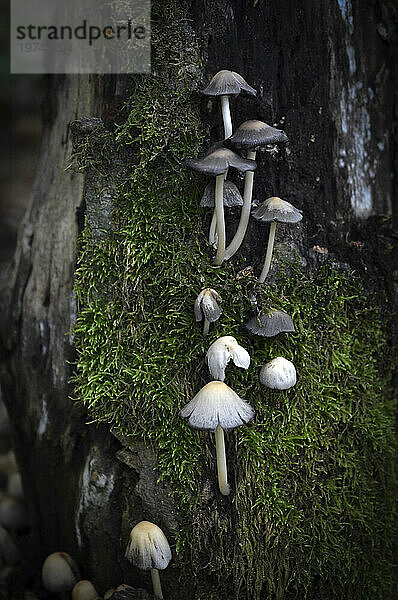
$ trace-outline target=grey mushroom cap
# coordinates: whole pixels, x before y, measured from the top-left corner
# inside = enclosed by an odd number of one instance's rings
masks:
[[[295,328],[291,317],[286,313],[280,310],[275,309],[271,309],[262,315],[257,315],[246,323],[246,327],[250,333],[266,337],[272,337],[282,332],[288,333],[295,332]]]
[[[212,323],[218,320],[222,313],[222,308],[218,305],[223,301],[219,295],[214,289],[206,288],[200,292],[195,301],[194,308],[195,318],[198,323],[203,320],[203,316],[211,323]]]
[[[166,537],[161,529],[156,525],[147,521],[140,521],[131,531],[129,541],[125,553],[125,557],[137,567],[144,570],[157,569],[162,570],[167,567],[172,557],[170,547]]]
[[[224,206],[226,207],[243,206],[243,199],[236,185],[227,179],[224,183],[223,192],[223,196]],[[210,208],[215,208],[215,182],[211,180],[206,187],[203,194],[200,204],[201,207]]]
[[[301,211],[288,202],[278,197],[270,197],[263,202],[253,211],[252,216],[256,219],[263,222],[297,223],[302,220],[303,216]]]
[[[261,368],[260,373],[260,382],[264,385],[272,389],[285,390],[289,389],[295,385],[297,380],[296,370],[294,364],[290,361],[282,357],[274,358]]]
[[[182,408],[179,414],[181,418],[188,419],[188,424],[195,429],[215,431],[218,425],[225,430],[231,429],[242,425],[251,421],[254,416],[254,410],[246,401],[242,399],[230,388],[224,383],[220,381],[211,381],[201,389],[189,403]]]
[[[230,146],[239,150],[246,150],[267,145],[273,145],[288,142],[288,138],[285,132],[275,128],[261,121],[255,120],[249,120],[240,125],[232,136],[225,140],[225,145],[229,147]]]
[[[241,75],[233,71],[226,70],[222,70],[215,74],[209,84],[201,93],[205,95],[216,96],[228,95],[230,96],[239,94],[243,90],[249,94],[255,96],[257,91],[247,83]]]
[[[256,170],[256,161],[249,159],[245,159],[241,157],[233,151],[216,144],[215,149],[211,149],[204,157],[196,159],[185,159],[184,164],[185,166],[198,172],[213,176],[217,176],[225,173],[231,167],[235,168],[243,172]]]

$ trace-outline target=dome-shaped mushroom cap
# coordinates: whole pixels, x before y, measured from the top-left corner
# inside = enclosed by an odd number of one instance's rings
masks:
[[[271,145],[288,142],[288,138],[285,132],[275,128],[261,121],[255,120],[249,120],[240,125],[236,130],[234,134],[225,140],[225,145],[241,150],[245,149],[246,150],[267,145]]]
[[[243,199],[236,185],[230,181],[226,180],[223,187],[223,198],[224,206],[226,207],[243,206]],[[201,207],[215,208],[215,181],[213,180],[208,183],[204,191],[200,204]]]
[[[260,369],[260,382],[266,386],[273,389],[286,390],[294,386],[297,379],[295,366],[292,362],[282,357],[277,357],[269,362]]]
[[[215,74],[209,84],[201,93],[205,95],[217,96],[226,95],[238,95],[242,89],[249,94],[255,96],[257,92],[244,79],[241,75],[233,71],[226,70],[222,70]]]
[[[72,590],[77,581],[77,566],[69,554],[62,552],[56,552],[49,555],[45,560],[42,567],[42,580],[44,588],[48,591],[54,593]]]
[[[219,304],[222,300],[218,293],[214,289],[206,288],[200,292],[195,301],[194,308],[195,317],[197,322],[202,321],[203,315],[211,323],[212,323],[218,320],[222,312],[222,310]]]
[[[186,159],[183,161],[185,166],[199,172],[212,176],[217,176],[225,173],[231,167],[235,168],[243,172],[256,170],[256,161],[249,159],[244,159],[231,150],[217,144],[204,157],[196,159]]]
[[[147,521],[141,521],[131,530],[129,542],[126,549],[125,557],[137,567],[144,570],[155,569],[163,570],[167,567],[172,557],[170,548],[166,537],[161,529],[156,525]]]
[[[252,214],[253,217],[258,220],[264,222],[296,223],[302,220],[303,216],[301,211],[288,202],[278,197],[270,197],[263,202]]]
[[[251,406],[224,383],[220,381],[212,381],[203,387],[189,403],[180,410],[180,417],[188,419],[188,424],[193,428],[205,430],[215,431],[219,424],[225,431],[249,422],[254,417],[254,411]]]
[[[215,380],[224,381],[225,377],[225,369],[230,360],[232,359],[235,365],[248,370],[250,363],[250,354],[241,346],[240,346],[235,338],[231,336],[223,336],[216,340],[209,348],[206,357],[210,373]]]
[[[291,317],[286,313],[280,310],[275,309],[271,309],[264,314],[256,316],[246,323],[246,327],[251,333],[266,337],[272,337],[282,332],[294,332],[295,330]]]
[[[98,594],[93,585],[90,581],[86,580],[82,580],[77,582],[72,591],[72,600],[95,600],[98,598]]]

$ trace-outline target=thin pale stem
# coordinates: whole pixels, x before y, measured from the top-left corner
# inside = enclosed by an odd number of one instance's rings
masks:
[[[224,178],[224,174],[216,176],[215,195],[215,206],[217,226],[217,230],[218,242],[217,251],[214,263],[216,265],[221,265],[224,256],[225,248],[225,230],[224,211],[223,196]]]
[[[151,569],[151,574],[154,593],[155,597],[158,598],[163,599],[163,597],[161,585],[160,581],[159,572],[157,569]]]
[[[215,247],[217,247],[216,233],[216,213],[215,209],[214,209],[210,226],[209,233],[209,244]]]
[[[247,171],[245,175],[245,183],[244,188],[243,203],[239,225],[234,237],[229,245],[226,249],[224,255],[224,260],[227,260],[234,255],[241,245],[245,236],[250,217],[252,197],[254,176],[254,171]],[[247,158],[254,160],[256,156],[256,151],[247,151]]]
[[[204,319],[203,334],[204,336],[208,335],[209,331],[210,323],[205,317]]]
[[[217,466],[218,480],[220,492],[224,495],[230,495],[230,488],[228,483],[227,474],[227,469],[225,447],[224,436],[224,432],[221,426],[219,424],[216,429],[215,438],[216,436],[216,446]]]
[[[226,139],[232,135],[232,122],[230,108],[229,100],[229,96],[223,95],[225,96],[221,96],[221,107],[223,119],[224,129],[224,139]]]
[[[268,274],[270,268],[273,250],[275,237],[276,228],[277,222],[271,222],[270,229],[266,254],[263,268],[259,278],[259,282],[262,283],[264,282]]]

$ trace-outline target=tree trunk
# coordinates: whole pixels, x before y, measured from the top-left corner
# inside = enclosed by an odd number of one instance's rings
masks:
[[[82,578],[92,579],[100,593],[123,582],[151,591],[149,572],[140,572],[123,559],[130,529],[140,519],[154,521],[165,531],[173,550],[173,566],[161,573],[165,598],[245,598],[384,599],[392,596],[393,413],[391,369],[382,364],[393,343],[387,314],[396,306],[398,259],[396,239],[396,132],[390,127],[396,117],[396,9],[393,2],[309,0],[298,2],[215,0],[153,2],[153,75],[129,78],[72,76],[49,78],[41,159],[31,203],[20,231],[17,251],[4,288],[2,308],[3,394],[13,427],[16,451],[32,521],[30,584],[48,552],[69,551],[81,566]],[[220,268],[214,268],[206,236],[211,216],[198,211],[202,183],[181,168],[181,161],[223,137],[219,102],[198,95],[208,79],[223,67],[237,71],[259,92],[255,98],[239,96],[232,101],[233,128],[252,117],[282,127],[290,138],[286,150],[259,153],[254,186],[255,203],[277,194],[304,211],[302,225],[278,228],[270,284],[257,285],[269,230],[253,220],[238,255]],[[214,443],[209,434],[192,432],[178,419],[178,411],[209,379],[203,360],[208,346],[220,335],[233,335],[249,350],[255,368],[282,352],[296,363],[299,390],[277,396],[252,383],[259,369],[227,376],[226,382],[257,409],[255,424],[227,434],[227,459],[232,491],[227,500],[217,492]],[[277,302],[294,317],[298,337],[267,341],[250,339],[241,324],[253,313],[253,302],[261,309]],[[202,287],[214,287],[223,297],[224,314],[204,342],[194,322],[193,303]],[[227,215],[228,242],[236,229],[240,212]]]

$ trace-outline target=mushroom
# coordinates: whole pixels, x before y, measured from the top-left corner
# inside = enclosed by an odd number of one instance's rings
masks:
[[[297,223],[302,220],[302,212],[294,207],[292,204],[277,197],[270,197],[261,204],[253,213],[253,217],[258,220],[264,222],[271,222],[268,242],[266,254],[262,271],[258,280],[261,284],[264,282],[269,272],[274,244],[276,228],[277,223]]]
[[[225,141],[226,145],[238,150],[246,150],[248,159],[255,159],[257,148],[267,145],[281,143],[285,143],[289,140],[286,135],[282,130],[276,129],[269,125],[261,121],[255,120],[250,120],[245,122],[238,128],[234,134]],[[233,256],[239,248],[243,241],[247,228],[249,222],[253,189],[254,171],[248,171],[245,176],[245,180],[243,200],[244,201],[238,228],[231,242],[225,251],[224,257],[226,261]]]
[[[125,557],[137,567],[144,570],[151,570],[151,574],[154,593],[157,598],[163,598],[158,569],[164,570],[167,567],[172,557],[170,548],[166,537],[161,529],[156,525],[147,521],[141,521],[131,530],[130,537],[125,553]]]
[[[21,476],[19,472],[15,472],[10,474],[8,478],[7,487],[7,494],[17,499],[23,500],[23,496],[24,498],[22,485]]]
[[[78,570],[76,565],[70,555],[64,552],[56,552],[49,555],[45,560],[42,567],[42,579],[44,588],[49,592],[60,593],[71,591],[77,582],[78,578],[77,576]]]
[[[25,504],[21,500],[11,497],[4,493],[0,493],[0,524],[6,528],[15,531],[23,530],[29,526],[29,520]]]
[[[214,289],[206,288],[200,292],[195,301],[194,310],[196,321],[200,322],[204,316],[203,336],[208,335],[210,323],[217,321],[222,313],[222,308],[218,305],[223,301],[219,295]]]
[[[257,315],[246,323],[246,327],[251,333],[265,337],[272,337],[282,332],[290,333],[295,331],[292,319],[288,314],[280,310],[275,309],[271,309],[263,314]]]
[[[90,581],[86,580],[81,580],[73,587],[72,594],[72,600],[94,600],[98,599],[98,594],[93,585]]]
[[[0,556],[7,565],[15,566],[20,560],[20,553],[18,547],[14,543],[10,535],[7,530],[0,526]]]
[[[248,370],[250,363],[250,354],[241,346],[240,346],[235,338],[231,336],[223,336],[216,340],[209,348],[206,356],[209,370],[213,378],[220,381],[224,381],[225,377],[225,369],[230,360],[232,359],[235,365]]]
[[[236,185],[228,180],[224,180],[223,199],[224,207],[228,207],[243,206],[243,199]],[[206,207],[215,208],[215,182],[213,181],[206,186],[200,204],[201,207]],[[217,246],[216,239],[216,212],[214,209],[209,232],[209,244]]]
[[[262,366],[260,373],[260,382],[264,385],[272,389],[285,390],[289,389],[295,385],[297,380],[295,365],[290,361],[282,357],[277,357],[268,362],[266,365]]]
[[[215,264],[218,265],[222,264],[225,248],[225,233],[224,210],[223,196],[224,180],[224,176],[230,166],[242,171],[255,170],[256,166],[255,161],[241,158],[240,156],[228,149],[216,144],[209,151],[204,157],[197,159],[187,159],[183,162],[187,167],[199,172],[216,177],[215,188],[215,205],[217,228],[218,244]]]
[[[232,123],[229,102],[229,97],[238,95],[243,90],[249,94],[255,96],[257,92],[244,79],[241,75],[233,71],[225,70],[221,70],[214,76],[207,87],[202,92],[202,94],[210,96],[219,96],[221,100],[221,106],[224,126],[225,138],[232,136]]]
[[[254,415],[254,411],[250,404],[241,398],[230,388],[225,383],[218,381],[212,381],[203,387],[188,404],[183,407],[179,413],[182,419],[187,418],[190,427],[202,430],[209,430],[215,432],[218,480],[220,492],[224,495],[229,495],[230,487],[228,483],[224,436],[224,431],[240,426],[251,421]]]

